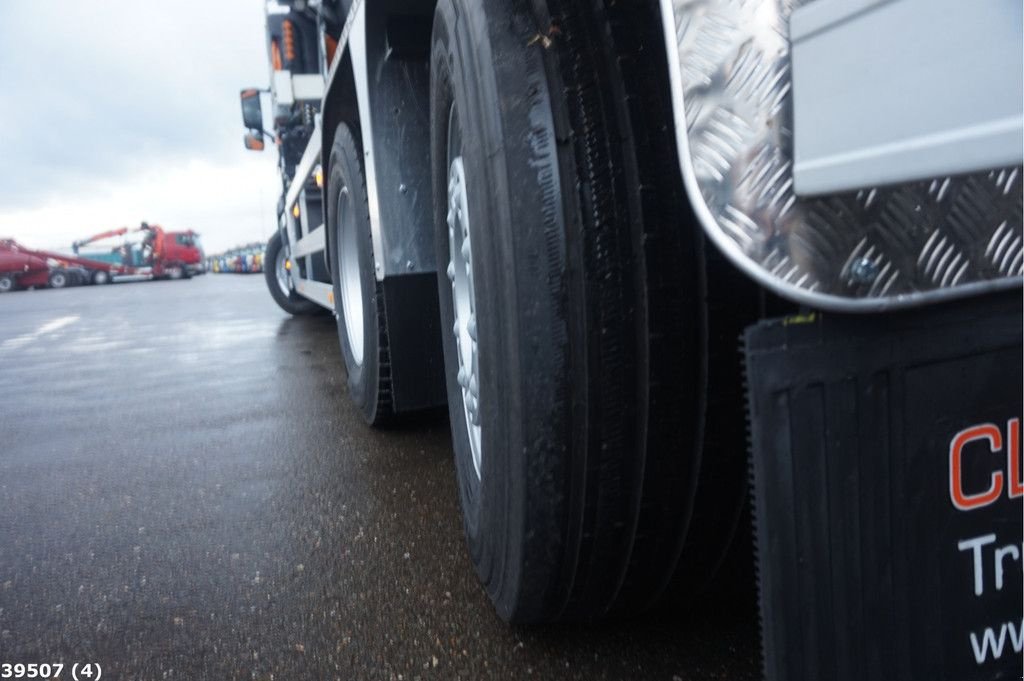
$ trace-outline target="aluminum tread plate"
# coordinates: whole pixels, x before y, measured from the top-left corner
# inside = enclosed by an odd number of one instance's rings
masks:
[[[907,306],[1020,285],[1024,272],[1024,238],[1022,228],[1022,168],[1018,166],[810,198],[797,197],[793,189],[793,150],[789,18],[801,0],[661,0],[668,50],[675,108],[677,137],[684,180],[706,233],[737,265],[768,288],[796,302],[833,310],[865,311]]]

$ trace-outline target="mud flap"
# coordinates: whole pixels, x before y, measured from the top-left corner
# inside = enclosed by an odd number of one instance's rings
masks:
[[[1020,435],[1022,408],[1022,318],[1019,292],[907,313],[851,317],[811,315],[763,322],[746,330],[745,344],[752,457],[752,486],[765,674],[767,681],[970,680],[1020,679],[1022,675],[1022,494]]]

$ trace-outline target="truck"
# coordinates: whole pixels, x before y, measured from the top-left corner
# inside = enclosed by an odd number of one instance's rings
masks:
[[[98,264],[89,260],[51,251],[28,248],[11,239],[0,239],[0,293],[5,293],[21,288],[62,288],[93,283],[104,283],[111,280],[104,269],[102,278],[98,277],[95,268]]]
[[[467,550],[499,617],[524,625],[638,615],[674,596],[691,597],[705,589],[746,527],[753,536],[764,675],[769,681],[883,679],[1008,679],[1022,672],[1022,274],[1022,4],[902,0],[782,2],[766,0],[276,0],[265,5],[270,85],[240,91],[246,148],[276,147],[282,185],[277,232],[266,245],[265,274],[271,296],[287,314],[333,313],[350,394],[368,425],[384,428],[409,413],[447,405]]]
[[[137,228],[120,228],[100,233],[72,243],[72,249],[76,257],[80,256],[82,248],[112,238],[139,233],[144,235],[142,241],[137,243],[126,241],[113,248],[108,247],[100,252],[88,254],[80,260],[89,261],[93,283],[105,283],[115,276],[150,276],[154,278],[181,279],[190,277],[205,271],[205,258],[198,234],[192,230],[178,231],[165,231],[162,227],[142,222]]]
[[[11,239],[1,239],[0,244],[0,293],[6,293],[21,287],[46,286],[50,284],[51,274],[51,264],[45,256],[24,248]],[[55,281],[59,286],[67,283],[62,274],[56,274]]]
[[[266,244],[259,242],[237,247],[209,258],[208,268],[215,273],[263,273],[262,259]]]
[[[142,223],[138,228],[121,228],[101,233],[74,243],[72,247],[73,254],[28,248],[10,239],[0,240],[0,292],[8,292],[19,288],[42,287],[59,288],[78,283],[103,285],[112,282],[115,277],[141,277],[175,279],[188,278],[205,270],[205,260],[198,234],[193,231],[166,232],[159,226]],[[123,236],[130,233],[145,233],[141,243],[126,242],[98,253],[79,253],[83,247],[108,238]]]

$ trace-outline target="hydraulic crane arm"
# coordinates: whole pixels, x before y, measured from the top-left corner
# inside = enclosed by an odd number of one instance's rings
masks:
[[[104,239],[141,231],[156,232],[160,230],[160,227],[151,226],[143,222],[139,227],[133,228],[124,227],[94,235],[79,241],[75,241],[72,245],[73,252],[77,254],[80,248],[91,243]]]
[[[81,247],[102,239],[124,235],[130,231],[128,228],[120,228],[91,236],[85,239],[73,242],[72,247],[73,251],[77,254]]]

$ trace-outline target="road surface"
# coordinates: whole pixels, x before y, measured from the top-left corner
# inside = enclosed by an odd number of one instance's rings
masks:
[[[278,679],[629,679],[678,680],[758,678],[755,618],[745,602],[724,608],[696,606],[685,617],[672,613],[594,627],[512,628],[496,618],[472,571],[464,546],[445,417],[428,417],[385,433],[366,428],[345,395],[345,376],[331,317],[291,319],[273,305],[260,276],[210,275],[192,280],[11,293],[0,296],[0,654],[0,663],[99,663],[105,679]]]

